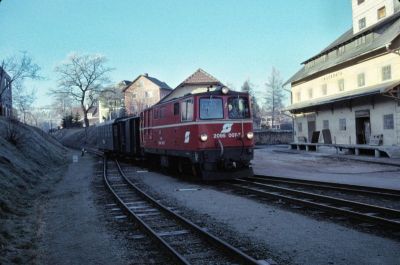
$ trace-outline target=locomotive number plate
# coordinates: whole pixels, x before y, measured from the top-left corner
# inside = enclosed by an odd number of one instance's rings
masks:
[[[241,136],[241,133],[239,132],[233,132],[231,133],[227,133],[229,134],[223,133],[217,133],[213,134],[213,138],[216,139],[233,138],[237,138]]]

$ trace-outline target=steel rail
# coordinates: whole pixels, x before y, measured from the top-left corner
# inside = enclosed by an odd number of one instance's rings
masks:
[[[192,222],[184,217],[174,212],[168,208],[158,202],[153,198],[147,194],[133,183],[129,178],[127,178],[120,165],[117,160],[115,161],[119,172],[125,182],[129,184],[129,187],[136,191],[140,196],[164,213],[181,223],[189,227],[195,231],[195,233],[205,239],[207,242],[216,247],[221,251],[225,252],[229,258],[235,257],[235,260],[243,262],[245,264],[260,264],[260,262],[249,256],[233,246],[217,237],[209,233],[202,228]],[[263,262],[264,265],[268,263]],[[172,249],[174,247],[169,247]],[[164,243],[168,244],[167,242]]]
[[[110,183],[107,178],[107,161],[105,157],[104,159],[103,176],[105,184],[109,190],[114,196],[117,200],[120,205],[129,213],[142,228],[149,235],[157,241],[161,243],[165,250],[171,254],[176,260],[178,262],[181,264],[189,265],[190,263],[174,249],[162,238],[152,229],[135,214],[123,200],[115,191]]]
[[[231,185],[245,191],[256,194],[262,197],[277,198],[287,201],[308,206],[335,213],[339,213],[359,219],[363,221],[367,221],[375,223],[397,229],[400,229],[400,211],[392,209],[345,200],[323,195],[300,191],[262,183],[246,181],[247,180],[237,179],[239,180],[234,180],[240,184],[236,184],[228,183]],[[244,185],[252,185],[256,187],[254,188],[243,186]],[[261,190],[256,188],[269,189],[270,191]],[[385,216],[386,217],[373,216],[376,214]],[[289,195],[295,196],[293,197],[287,195]],[[298,198],[299,195],[302,198]]]
[[[400,190],[389,189],[373,187],[346,184],[327,182],[308,180],[279,177],[266,176],[258,175],[254,175],[253,177],[249,177],[245,179],[247,179],[265,183],[266,182],[270,183],[270,182],[301,186],[306,187],[310,187],[329,190],[334,190],[347,192],[351,192],[361,194],[374,195],[382,197],[393,198],[400,199]]]

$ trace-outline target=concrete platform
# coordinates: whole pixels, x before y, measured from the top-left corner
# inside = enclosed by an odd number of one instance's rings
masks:
[[[275,146],[256,146],[253,163],[254,174],[302,179],[366,186],[400,190],[400,159],[382,158],[377,158],[373,156],[361,156],[340,154],[336,154],[336,150],[331,148],[319,148],[317,152],[309,152],[294,150],[289,150],[287,145],[279,145]]]

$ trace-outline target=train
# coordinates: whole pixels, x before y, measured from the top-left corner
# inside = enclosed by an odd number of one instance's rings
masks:
[[[163,168],[173,168],[179,173],[189,173],[197,178],[204,180],[219,180],[253,176],[251,165],[254,151],[253,126],[250,97],[248,93],[233,91],[224,86],[216,90],[197,93],[189,93],[179,97],[161,101],[146,109],[136,116],[120,118],[96,126],[97,136],[97,147],[105,153],[148,161]]]

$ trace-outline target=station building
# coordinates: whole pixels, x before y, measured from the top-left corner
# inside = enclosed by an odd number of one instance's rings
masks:
[[[292,104],[285,109],[294,115],[295,142],[318,143],[350,145],[376,145],[399,148],[400,146],[400,0],[352,0],[353,16],[353,27],[346,32],[318,54],[302,63],[303,67],[286,82],[291,85],[292,99]]]

